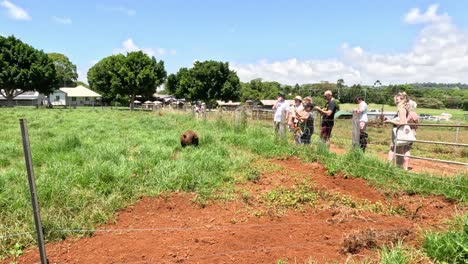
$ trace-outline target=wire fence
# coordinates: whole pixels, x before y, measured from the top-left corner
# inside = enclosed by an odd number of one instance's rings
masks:
[[[108,229],[62,229],[46,230],[46,233],[113,233],[136,232],[159,232],[163,231],[180,232],[198,230],[226,230],[252,228],[274,227],[278,227],[300,225],[309,225],[314,222],[319,223],[323,223],[327,221],[313,221],[289,223],[278,223],[258,224],[223,226],[218,226],[182,227],[167,227],[145,228]],[[382,168],[367,165],[360,163],[352,163],[352,165],[377,171],[388,173],[396,176],[400,178],[404,177],[408,177],[424,181],[428,181],[437,184],[459,188],[462,193],[467,193],[468,187],[467,185],[462,185],[449,181],[454,181],[454,178],[446,178],[442,179],[431,176],[423,176],[405,171],[401,170],[396,170],[392,167]],[[322,155],[316,152],[307,152],[307,155],[311,155],[315,160],[323,162],[327,160],[331,160],[343,162],[347,156],[335,155]],[[255,249],[241,249],[208,255],[190,259],[203,259],[231,254],[241,254],[249,252],[256,251]],[[14,237],[27,236],[31,236],[35,233],[33,230],[29,232],[21,232],[8,234],[0,236],[0,240],[9,239]],[[268,250],[276,250],[281,248],[302,247],[309,244],[295,244],[295,245],[268,247]],[[317,146],[322,143],[321,140],[315,140],[312,144]],[[143,261],[144,262],[131,262],[134,263],[152,263]],[[304,147],[303,151],[307,151],[309,147]],[[346,165],[351,165],[351,160],[350,162]]]
[[[352,165],[380,171],[393,174],[404,177],[411,177],[424,180],[430,181],[448,186],[457,187],[464,189],[468,189],[468,186],[461,185],[457,184],[448,183],[447,181],[453,180],[453,178],[444,178],[444,180],[438,179],[433,176],[420,176],[417,174],[402,170],[396,170],[390,167],[385,169],[372,166],[365,165],[361,163],[353,163]],[[317,161],[320,161],[319,157],[323,160],[325,159],[329,159],[337,161],[343,161],[343,158],[338,155],[336,157],[330,156],[321,155],[317,153],[313,153],[307,152],[311,155],[316,158]],[[322,144],[321,140],[314,140],[315,145]],[[387,164],[391,165],[390,163]],[[307,148],[307,146],[304,147]]]
[[[295,226],[307,226],[313,224],[325,224],[330,222],[327,220],[310,220],[305,222],[292,222],[276,223],[254,224],[242,224],[220,225],[207,225],[195,227],[164,227],[142,228],[130,228],[88,229],[84,228],[80,229],[58,229],[44,230],[48,233],[119,233],[144,232],[148,233],[153,232],[164,232],[168,231],[179,232],[187,232],[200,230],[217,231],[227,231],[241,229],[249,229],[270,228],[272,227],[279,228]],[[35,234],[35,230],[29,232],[21,232],[8,234],[0,236],[0,240],[15,237]],[[453,224],[446,222],[439,223],[432,223],[431,226],[449,226]]]
[[[392,174],[399,177],[409,177],[438,184],[459,188],[462,190],[466,190],[468,195],[468,186],[447,182],[453,180],[453,178],[444,178],[444,180],[436,178],[432,176],[421,176],[417,174],[401,170],[396,170],[392,167],[386,168],[377,168],[379,167],[365,165],[361,163],[354,163],[352,165]],[[183,231],[201,229],[210,229],[206,227],[165,227],[163,228],[151,228],[107,229],[72,229],[50,230],[46,230],[46,232],[76,233],[113,232],[137,232],[160,231]],[[325,156],[314,152],[306,152],[310,155],[315,158],[318,162],[327,160],[343,161],[344,156],[336,155],[337,156],[329,155]],[[17,236],[22,236],[34,234],[34,230],[29,232],[23,232],[8,234],[0,236],[0,239],[5,239]],[[241,225],[230,227],[231,228],[237,228],[260,227],[267,226],[265,225]],[[277,225],[294,225],[312,223],[310,222],[305,222],[302,223],[267,224],[268,226]],[[318,139],[313,141],[311,145],[318,145],[323,143]],[[308,151],[309,146],[304,146],[303,151]],[[223,229],[218,227],[209,227],[216,229]]]

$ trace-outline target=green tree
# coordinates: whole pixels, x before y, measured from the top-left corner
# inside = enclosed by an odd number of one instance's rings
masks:
[[[445,106],[441,100],[434,98],[419,98],[417,102],[418,102],[418,107],[425,108],[437,109],[441,109],[445,108]]]
[[[62,54],[58,53],[47,53],[48,57],[53,61],[57,75],[57,79],[59,80],[59,85],[66,87],[75,87],[78,76],[77,71],[77,67],[69,59],[69,58]]]
[[[0,36],[0,94],[7,99],[7,104],[13,106],[13,99],[17,96],[27,91],[37,91],[44,94],[51,94],[58,86],[56,75],[56,71],[52,60],[42,51],[36,49],[13,36],[5,37]]]
[[[338,79],[337,82],[336,86],[337,88],[337,99],[340,100],[341,100],[341,90],[344,88],[345,84],[344,86],[344,81],[341,77],[341,79]]]
[[[165,90],[168,91],[175,91],[177,88],[178,81],[177,76],[176,74],[170,74],[167,78],[165,85]]]
[[[215,61],[206,61],[202,62],[196,61],[191,69],[181,68],[175,76],[171,76],[166,88],[178,98],[185,98],[192,101],[200,100],[213,104],[215,100],[238,100],[240,97],[240,91],[241,87],[239,79],[236,73],[229,69],[229,64]]]
[[[133,110],[135,97],[137,95],[149,96],[155,92],[157,87],[164,83],[167,74],[165,70],[163,61],[156,61],[155,57],[151,57],[140,51],[127,53],[127,56],[121,54],[109,56],[103,59],[93,66],[88,72],[88,79],[91,89],[101,92],[105,100],[114,100],[118,97],[127,96],[130,101],[130,109]]]
[[[291,94],[288,92],[290,87],[285,86],[283,90],[279,82],[264,82],[260,79],[254,79],[247,83],[241,83],[241,101],[251,100],[256,101],[267,99],[276,99],[280,91],[288,95]]]
[[[83,86],[87,88],[89,88],[89,85],[88,84],[81,81],[77,81],[76,84],[78,86]]]

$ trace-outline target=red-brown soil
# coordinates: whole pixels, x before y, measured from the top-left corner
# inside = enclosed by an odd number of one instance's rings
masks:
[[[422,173],[427,173],[431,175],[442,176],[454,176],[458,174],[468,174],[468,168],[460,165],[456,165],[438,162],[434,161],[430,161],[417,159],[410,159],[409,167],[411,172]],[[337,154],[346,154],[347,150],[344,149],[332,144],[329,150]],[[381,160],[386,161],[388,160],[388,153],[378,153],[377,155]]]
[[[90,237],[80,239],[70,238],[60,242],[48,243],[46,247],[50,263],[276,263],[280,260],[287,260],[291,263],[303,263],[309,259],[322,263],[335,261],[342,263],[349,259],[376,258],[374,248],[401,239],[412,245],[418,245],[421,229],[443,229],[443,220],[465,209],[439,197],[428,197],[401,195],[384,195],[361,179],[326,175],[326,170],[319,163],[303,163],[297,159],[291,158],[286,160],[272,160],[280,169],[260,176],[258,182],[245,182],[237,185],[237,198],[230,201],[215,201],[202,206],[193,202],[194,194],[175,193],[153,198],[145,197],[134,205],[118,212],[115,222],[99,227],[102,232],[96,232]],[[264,194],[279,187],[291,188],[305,182],[310,185],[319,193],[316,205],[298,210],[291,209],[281,212],[277,211],[262,198]],[[364,208],[354,208],[333,200],[328,200],[324,194],[350,197],[356,202],[369,206],[381,204],[383,209],[378,214]],[[19,259],[19,263],[39,263],[37,249],[31,248]],[[390,214],[389,207],[402,209],[402,214]]]

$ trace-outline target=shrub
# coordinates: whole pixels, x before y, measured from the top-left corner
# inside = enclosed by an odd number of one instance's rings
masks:
[[[440,100],[435,98],[419,98],[417,99],[418,107],[423,108],[441,109],[445,108],[445,107],[444,103]]]

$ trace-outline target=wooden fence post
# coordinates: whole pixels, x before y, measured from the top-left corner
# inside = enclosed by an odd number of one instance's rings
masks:
[[[279,134],[281,139],[285,139],[286,138],[287,128],[287,120],[288,110],[283,110],[282,112],[280,124],[279,130]]]
[[[456,128],[455,137],[455,143],[458,143],[459,129],[459,127]],[[460,125],[460,122],[458,121],[457,120],[456,125]]]
[[[353,148],[360,148],[360,129],[359,120],[359,116],[357,113],[353,113],[352,124],[352,144]]]

